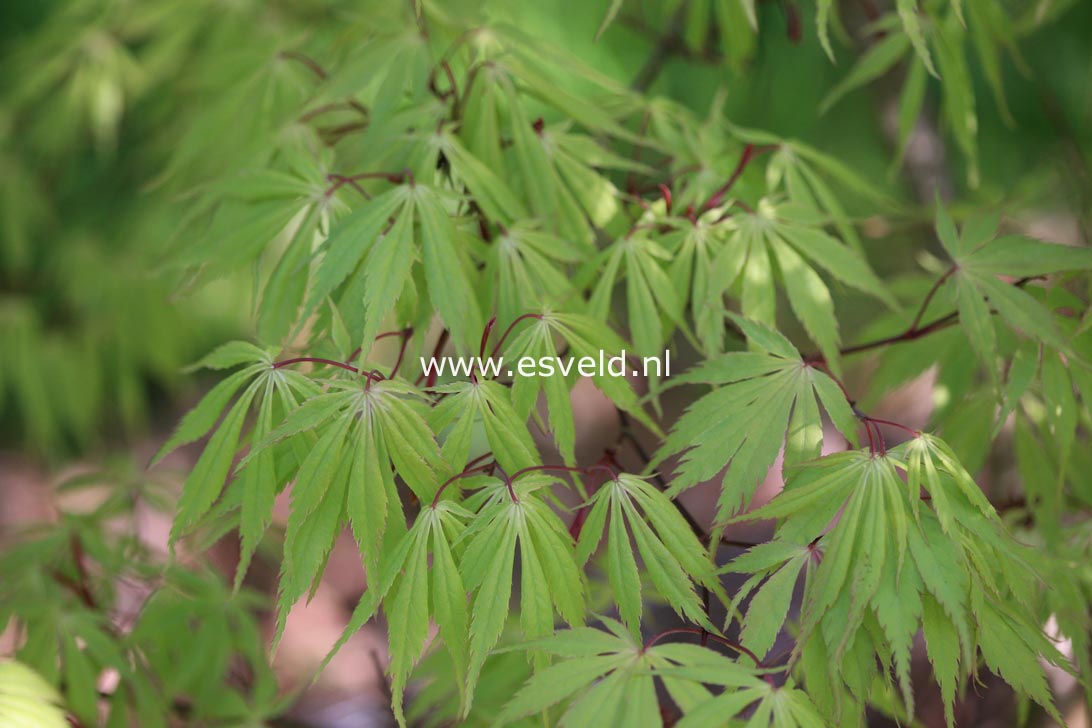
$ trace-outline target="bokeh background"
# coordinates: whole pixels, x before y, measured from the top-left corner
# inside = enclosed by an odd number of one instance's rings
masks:
[[[219,342],[254,333],[252,280],[236,274],[208,283],[188,280],[167,263],[167,251],[186,245],[192,193],[215,180],[222,159],[190,141],[200,131],[227,147],[244,143],[275,118],[309,70],[286,63],[286,82],[263,108],[247,107],[249,70],[310,35],[334,28],[348,4],[315,0],[73,0],[8,0],[0,5],[0,543],[9,544],[29,525],[92,512],[122,491],[133,507],[123,524],[152,553],[166,557],[172,499],[201,445],[184,449],[151,471],[145,466],[180,416],[215,380],[184,368]],[[1047,241],[1088,244],[1092,226],[1092,2],[1004,3],[1042,7],[1043,22],[1018,37],[1000,64],[1003,98],[978,63],[971,66],[978,121],[978,185],[969,189],[967,160],[945,124],[936,88],[928,92],[901,169],[891,172],[903,71],[897,68],[820,114],[820,104],[846,73],[852,54],[831,64],[815,38],[812,2],[784,0],[757,2],[761,31],[747,44],[727,49],[682,25],[648,90],[703,113],[718,106],[732,121],[800,139],[856,168],[878,187],[908,200],[927,201],[934,188],[1005,210],[1007,222]],[[356,548],[346,535],[311,602],[294,609],[273,667],[282,691],[299,690],[288,724],[318,727],[386,725],[385,635],[375,626],[355,636],[313,686],[312,673],[338,635],[365,583]],[[625,2],[613,27],[595,40],[607,3],[543,0],[510,8],[498,1],[491,12],[568,49],[602,72],[626,83],[647,84],[646,67],[676,15],[677,3]],[[860,231],[888,247],[873,259],[882,275],[904,269],[930,242],[930,218],[867,218]],[[848,372],[850,388],[881,391],[869,410],[923,427],[936,400],[931,373],[891,391],[869,386],[867,366]],[[575,395],[578,441],[593,456],[618,438],[614,409],[588,387]],[[960,705],[960,726],[1011,726],[1015,722],[1013,701],[998,687]],[[839,50],[866,43],[872,1],[840,3]],[[1015,477],[1013,461],[1001,455],[983,462],[982,487],[1003,505]],[[195,570],[209,564],[230,582],[238,547],[228,533],[190,563]],[[1090,725],[1072,678],[1052,674],[1071,726]],[[274,593],[276,554],[260,554],[248,584],[258,593]],[[686,494],[692,512],[711,514],[715,495],[700,488]],[[940,703],[925,685],[928,669],[922,662],[924,720],[940,720]],[[119,584],[119,604],[140,605],[147,585]],[[10,630],[0,637],[0,656],[12,652],[18,636]],[[871,317],[863,307],[842,323],[848,331]],[[781,485],[773,472],[762,491],[769,498]],[[667,399],[665,420],[683,404]]]

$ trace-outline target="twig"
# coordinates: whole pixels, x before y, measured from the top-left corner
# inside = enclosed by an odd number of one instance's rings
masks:
[[[662,71],[667,61],[680,44],[679,40],[685,21],[689,3],[685,0],[679,4],[669,23],[667,31],[660,37],[645,63],[641,68],[631,84],[631,88],[637,92],[645,92],[653,83]]]
[[[297,51],[283,51],[279,54],[282,59],[295,61],[303,65],[321,80],[325,80],[328,75],[325,69],[317,62],[304,54]]]
[[[748,143],[744,148],[736,167],[727,181],[710,196],[702,206],[701,210],[708,210],[718,206],[741,176],[751,161],[762,154],[777,148],[777,145],[770,145],[758,146]]]
[[[746,647],[725,637],[713,634],[696,627],[677,627],[664,630],[650,637],[643,646],[642,651],[646,651],[655,644],[666,637],[679,634],[695,635],[700,637],[704,634],[714,641],[750,658],[758,668],[765,668],[764,663],[756,654]]]

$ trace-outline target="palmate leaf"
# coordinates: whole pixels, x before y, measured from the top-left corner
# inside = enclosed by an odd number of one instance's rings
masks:
[[[289,609],[318,580],[334,540],[347,519],[367,565],[374,570],[384,548],[389,548],[405,530],[405,521],[394,479],[395,470],[421,502],[431,501],[443,476],[449,474],[424,415],[423,395],[411,387],[390,379],[379,382],[332,380],[329,393],[311,398],[293,412],[248,454],[241,467],[249,469],[272,448],[289,448],[297,444],[292,492],[292,506],[285,533],[285,557],[282,567],[278,605],[278,637]]]
[[[980,650],[989,665],[1020,692],[1055,712],[1041,670],[1019,671],[1018,664],[1032,665],[1040,656],[1059,665],[1061,657],[1041,632],[1031,594],[1038,579],[1031,554],[1004,530],[995,512],[944,442],[924,434],[881,456],[864,452],[839,453],[791,468],[784,493],[745,518],[778,518],[775,541],[742,556],[732,569],[761,576],[807,564],[808,570],[797,650],[805,684],[827,713],[838,710],[835,696],[846,691],[856,695],[876,677],[872,661],[862,662],[863,655],[873,654],[891,663],[906,709],[912,712],[909,666],[912,639],[922,624],[950,720],[957,682],[974,672],[975,654]],[[1018,647],[1011,642],[1017,630],[1027,638]]]
[[[993,216],[969,220],[958,233],[946,210],[937,206],[937,235],[952,260],[960,323],[975,353],[988,370],[996,385],[998,378],[998,344],[991,310],[995,311],[1003,322],[1015,331],[1060,351],[1068,351],[1069,345],[1056,318],[1047,307],[1027,291],[1001,280],[1000,276],[1021,276],[1025,278],[1092,269],[1092,249],[1047,243],[1018,235],[995,237],[998,219]]]
[[[300,399],[315,395],[318,389],[305,377],[293,371],[274,368],[270,354],[246,342],[233,342],[222,346],[194,365],[218,369],[247,365],[218,384],[182,419],[175,431],[153,459],[153,465],[176,448],[202,438],[222,419],[184,484],[171,537],[176,539],[195,526],[209,511],[220,496],[239,448],[244,422],[253,402],[257,399],[259,416],[250,439],[254,444],[268,432],[276,413],[288,412]],[[243,477],[243,513],[240,527],[243,537],[243,550],[239,573],[240,580],[259,537],[268,522],[278,485],[271,460],[262,456],[259,460],[254,473]],[[223,414],[229,403],[237,395],[235,403]]]
[[[731,353],[718,357],[675,379],[675,383],[703,383],[723,386],[695,401],[675,424],[655,458],[656,463],[675,453],[683,453],[669,494],[674,494],[712,478],[728,464],[718,504],[718,517],[722,520],[744,508],[773,462],[788,430],[787,465],[818,457],[822,438],[822,426],[816,396],[838,428],[851,442],[855,441],[856,418],[837,384],[827,375],[804,362],[797,351],[780,333],[747,319],[734,318],[756,351]]]
[[[497,720],[498,725],[510,724],[518,719],[560,706],[557,726],[617,725],[659,727],[663,725],[655,682],[660,681],[677,704],[686,710],[713,697],[700,683],[711,673],[700,666],[711,666],[717,655],[708,649],[693,645],[660,643],[644,646],[620,623],[609,618],[601,618],[607,630],[585,627],[559,631],[552,636],[523,645],[526,649],[540,651],[561,660],[536,672],[504,708]],[[767,684],[751,671],[722,657],[723,663],[716,663],[725,682],[732,676],[732,688],[760,688]]]
[[[848,93],[864,86],[882,76],[904,58],[911,48],[910,38],[900,33],[889,33],[868,48],[858,59],[854,66],[836,87],[830,91],[820,106],[820,110],[824,112],[830,108]]]
[[[744,258],[727,254],[725,248],[730,232],[724,226],[713,224],[711,216],[703,215],[696,222],[666,236],[664,243],[671,256],[668,272],[673,286],[680,296],[689,298],[690,312],[694,319],[695,333],[706,355],[723,353],[725,334],[724,319],[725,315],[724,294],[730,283],[738,277]]]
[[[605,530],[607,534],[607,572],[613,596],[623,622],[637,636],[644,608],[641,595],[641,578],[631,544],[632,538],[649,579],[657,591],[681,617],[713,629],[694,589],[694,584],[706,587],[726,601],[726,597],[704,547],[666,496],[644,480],[630,474],[620,474],[617,478],[604,484],[586,504],[590,510],[581,530],[576,555],[578,563],[585,563],[601,542]]]
[[[520,626],[526,639],[537,639],[553,633],[555,611],[570,625],[581,624],[585,617],[583,578],[574,559],[572,538],[554,511],[532,492],[517,487],[518,500],[512,500],[498,481],[491,487],[495,497],[487,501],[463,536],[467,541],[459,566],[465,585],[474,592],[469,642],[470,660],[467,691],[473,694],[484,661],[499,639],[508,617],[516,549],[520,551]],[[542,486],[529,478],[529,485]]]
[[[501,54],[486,68],[479,70],[465,102],[465,121],[460,130],[462,144],[454,140],[447,142],[444,155],[452,159],[454,171],[479,200],[487,218],[506,225],[531,215],[542,228],[590,251],[596,228],[606,225],[620,209],[615,186],[595,167],[612,165],[612,156],[603,150],[589,158],[575,154],[574,149],[586,149],[585,137],[568,133],[565,127],[549,127],[540,119],[534,119],[525,108],[536,102],[527,93],[535,94],[534,84],[544,82],[538,72],[542,61],[536,57],[534,65],[526,66],[510,54]],[[589,114],[586,123],[605,123],[624,135],[626,130],[596,114]],[[505,174],[516,183],[510,191],[496,176]],[[563,92],[555,102],[584,103]],[[506,152],[499,143],[503,136],[513,139]],[[557,94],[558,88],[542,85],[551,94]],[[566,115],[571,115],[573,107],[566,107]]]
[[[711,685],[722,690],[718,695],[708,694],[708,698],[688,709],[677,725],[686,728],[700,728],[706,726],[740,726],[741,715],[747,715],[747,728],[819,728],[827,724],[808,696],[790,680],[780,687],[743,668],[740,664],[710,650],[695,651],[690,645],[671,645],[672,650],[682,648],[689,659],[681,666],[663,669],[660,673],[664,678],[671,676]]]
[[[791,204],[776,205],[768,198],[760,201],[755,213],[737,214],[720,223],[730,232],[713,266],[720,276],[720,289],[715,289],[713,296],[716,300],[731,286],[738,290],[744,316],[771,326],[776,324],[776,280],[784,290],[793,311],[832,366],[837,369],[839,336],[832,297],[826,285],[814,268],[819,268],[840,281],[885,302],[890,308],[898,309],[897,304],[860,254],[826,234],[821,228],[822,219],[812,208]]]
[[[365,350],[369,349],[385,320],[400,304],[416,294],[416,286],[410,285],[416,264],[419,260],[430,300],[460,347],[467,347],[482,330],[482,318],[473,287],[469,261],[463,248],[457,244],[456,228],[448,208],[454,209],[455,201],[447,192],[414,182],[411,178],[374,198],[342,220],[319,251],[324,253],[309,295],[307,310],[313,311],[349,278],[341,300],[342,314],[346,321],[362,321],[361,346]],[[358,270],[357,289],[350,275]]]
[[[312,157],[293,152],[289,143],[281,146],[282,154],[292,161],[288,169],[264,169],[234,176],[206,191],[207,209],[200,208],[194,219],[199,224],[208,219],[207,228],[185,238],[185,245],[177,251],[172,261],[175,266],[197,270],[200,279],[207,281],[268,258],[270,273],[263,279],[257,327],[263,339],[272,342],[281,340],[297,317],[308,278],[298,272],[310,256],[312,240],[324,218],[343,209],[341,202],[324,194],[326,182],[319,164]],[[289,239],[283,250],[276,250],[276,243],[281,236]]]
[[[928,75],[938,79],[943,99],[942,113],[949,129],[967,162],[969,186],[978,185],[977,112],[972,69],[967,58],[971,45],[1003,119],[1011,125],[1011,117],[1004,96],[1001,66],[1002,51],[1008,51],[1022,67],[1016,46],[1016,24],[997,3],[977,2],[969,3],[970,11],[964,18],[960,3],[933,6],[913,0],[897,0],[895,10],[874,22],[871,27],[883,34],[861,54],[848,74],[828,95],[821,106],[825,111],[845,95],[881,77],[903,60],[908,60],[910,69],[904,84],[900,106],[897,164],[901,162],[910,129],[920,112]]]
[[[467,609],[466,592],[452,552],[451,534],[457,534],[472,514],[448,502],[440,502],[435,507],[423,510],[414,525],[404,537],[409,543],[401,574],[394,583],[384,608],[389,623],[393,708],[399,723],[405,725],[402,702],[406,682],[421,655],[428,633],[430,614],[435,619],[445,646],[453,662],[462,700],[466,703],[465,684],[467,665]]]
[[[437,386],[432,389],[445,397],[432,410],[430,421],[434,431],[441,432],[450,427],[442,448],[443,459],[449,463],[465,463],[468,459],[474,427],[480,422],[496,461],[509,473],[540,463],[539,455],[523,418],[518,416],[512,406],[509,391],[490,379]]]
[[[569,300],[576,294],[564,268],[565,264],[579,262],[582,252],[564,239],[525,224],[517,224],[501,233],[488,251],[486,274],[496,285],[493,307],[498,321],[512,321],[527,311],[548,310]]]
[[[649,236],[640,231],[623,237],[613,243],[589,303],[589,314],[601,321],[607,321],[611,308],[613,291],[620,275],[624,275],[630,334],[637,352],[642,355],[658,354],[669,332],[664,325],[665,320],[681,326],[681,307],[675,290],[662,266],[671,256]]]
[[[519,417],[530,416],[540,393],[544,393],[549,415],[549,427],[565,462],[574,463],[575,432],[570,391],[579,374],[575,363],[587,356],[596,362],[625,354],[625,342],[609,327],[581,314],[553,312],[548,311],[526,321],[509,339],[503,352],[507,360],[515,361],[528,356],[540,362],[545,357],[554,367],[554,376],[515,377],[512,387],[512,404]],[[640,407],[636,393],[626,378],[610,376],[597,366],[591,381],[619,409],[625,412],[654,432],[659,432],[659,428]],[[559,355],[558,338],[569,348],[561,363],[556,360]]]
[[[350,275],[365,258],[389,224],[391,219],[405,202],[409,187],[399,184],[366,202],[341,219],[332,227],[329,236],[315,253],[323,256],[316,268],[309,292],[307,310],[314,310]]]
[[[775,541],[757,545],[732,561],[724,571],[751,575],[735,594],[728,612],[729,616],[737,614],[737,606],[750,596],[751,600],[741,624],[741,643],[757,655],[765,655],[773,645],[786,619],[795,587],[802,569],[810,565],[815,552],[806,546],[782,541]]]

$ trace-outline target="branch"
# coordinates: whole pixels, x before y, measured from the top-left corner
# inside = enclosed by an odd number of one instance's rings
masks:
[[[297,51],[283,51],[278,55],[283,59],[296,61],[304,66],[314,74],[319,80],[325,80],[328,75],[325,69],[319,63],[307,56]]]
[[[659,39],[645,63],[639,71],[631,85],[632,89],[637,92],[645,92],[659,76],[671,55],[677,51],[680,44],[680,36],[685,22],[688,3],[684,0],[678,7],[669,22],[667,31]]]
[[[936,282],[924,301],[912,324],[901,333],[868,342],[840,349],[839,354],[848,355],[862,352],[901,342],[912,341],[935,332],[949,327],[958,321],[958,312],[954,311],[935,319],[924,326],[920,325],[920,321],[928,305],[943,282],[955,272],[955,267],[948,271]],[[804,357],[805,362],[812,364],[825,364],[825,358],[822,354],[817,352]],[[1011,283],[1015,287],[1021,287],[1033,280],[1044,278],[1042,276],[1027,276]],[[991,309],[991,314],[996,312]]]
[[[662,639],[668,636],[680,634],[689,634],[701,637],[706,636],[714,641],[731,649],[739,654],[748,656],[758,668],[764,668],[765,666],[761,659],[751,650],[740,644],[724,637],[709,633],[699,628],[693,627],[678,627],[664,630],[654,635],[647,640],[642,648],[642,652],[646,651]]]
[[[742,175],[749,163],[758,156],[777,148],[777,145],[765,145],[757,148],[754,144],[748,143],[744,148],[738,163],[735,169],[727,181],[706,200],[702,207],[702,211],[711,209],[719,205],[727,194]]]

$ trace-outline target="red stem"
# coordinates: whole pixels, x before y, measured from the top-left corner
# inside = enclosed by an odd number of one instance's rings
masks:
[[[316,357],[296,357],[274,363],[272,368],[277,369],[297,363],[311,363],[324,364],[341,368],[348,371],[359,374],[359,370],[354,366],[334,360]]]
[[[867,436],[869,441],[869,447],[870,453],[875,454],[876,450],[875,442],[871,425],[871,423],[867,420],[864,421]]]
[[[958,312],[952,312],[934,320],[923,326],[913,324],[901,333],[853,346],[840,349],[840,354],[848,355],[870,350],[896,343],[912,341],[934,332],[950,327],[958,321]],[[826,360],[821,353],[817,353],[806,356],[805,360],[811,363],[821,363]],[[930,293],[927,297],[915,320],[916,324],[920,324],[920,319],[923,315],[931,297],[935,293]],[[1020,287],[1040,276],[1029,276],[1018,280],[1010,284],[1016,287]],[[946,278],[952,274],[954,269],[945,274],[934,286],[937,291]]]
[[[432,355],[433,359],[439,357],[450,335],[449,330],[444,329],[441,333],[433,350]],[[427,376],[427,382],[426,375],[423,371],[415,380],[415,386],[419,385],[422,381],[426,382],[426,387],[431,387],[435,384],[436,372],[432,371]]]
[[[510,477],[514,480],[527,473],[538,471],[558,471],[579,473],[585,475],[589,475],[595,471],[599,471],[608,473],[610,478],[616,480],[618,477],[618,473],[608,466],[599,464],[593,465],[586,468],[574,467],[562,465],[553,465],[548,464],[527,467],[518,471]]]
[[[350,178],[335,174],[328,174],[327,179],[334,182],[324,193],[326,197],[330,197],[342,186],[347,185],[351,187],[361,195],[366,200],[372,200],[372,195],[358,182]]]
[[[489,337],[496,323],[497,319],[496,315],[493,315],[486,324],[481,337],[479,349],[479,356],[480,358],[485,356],[485,352]]]
[[[952,266],[935,282],[927,294],[909,328],[908,331],[916,331],[929,305],[941,287],[957,270],[957,266]]]
[[[328,74],[323,67],[314,60],[307,56],[297,51],[283,51],[279,54],[282,59],[295,61],[302,64],[321,80],[325,80]]]
[[[373,370],[369,372],[362,372],[357,368],[348,364],[334,360],[317,357],[297,357],[273,363],[273,368],[277,369],[298,363],[310,363],[323,364],[337,367],[356,374],[361,374],[368,379],[368,388],[375,381],[382,381],[385,377],[377,370]]]
[[[500,338],[498,342],[490,354],[490,358],[496,357],[507,338],[512,332],[516,325],[522,321],[531,318],[541,320],[544,315],[537,313],[528,313],[519,316],[509,325]]]
[[[695,635],[700,637],[704,634],[714,641],[750,658],[759,669],[765,667],[763,663],[751,650],[740,644],[724,637],[709,633],[705,630],[694,627],[678,627],[661,631],[648,639],[641,650],[645,651],[664,638],[672,635],[683,634]]]
[[[899,423],[887,420],[876,418],[869,416],[865,416],[864,419],[869,422],[876,424],[884,425],[896,428],[904,431],[915,437],[920,437],[922,433],[918,430],[915,430]]]
[[[448,478],[440,487],[434,497],[431,506],[434,509],[438,504],[441,496],[444,491],[451,483],[479,472],[483,472],[495,466],[495,461],[472,467],[468,467],[459,473]]]
[[[776,148],[776,144],[759,147],[749,143],[744,148],[737,166],[725,184],[713,193],[702,206],[702,210],[709,210],[719,205],[727,194],[742,175],[749,163],[758,156]]]
[[[449,478],[441,485],[433,499],[431,506],[433,508],[437,507],[441,496],[445,489],[452,483],[458,480],[479,472],[486,472],[491,475],[494,471],[500,474],[504,481],[512,502],[519,503],[519,499],[514,490],[512,480],[498,464],[494,461],[473,467],[468,467],[459,473]],[[478,461],[481,457],[475,459]]]

